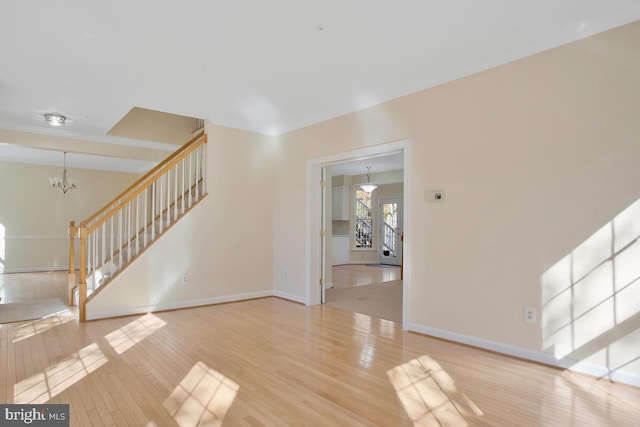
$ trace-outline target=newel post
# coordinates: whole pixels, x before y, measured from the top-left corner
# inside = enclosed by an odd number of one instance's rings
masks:
[[[79,228],[80,252],[80,258],[78,292],[79,296],[78,301],[79,317],[79,321],[83,322],[86,321],[86,306],[85,308],[87,297],[87,282],[86,284],[87,275],[86,248],[87,228],[82,222]]]
[[[68,267],[69,265],[68,274],[68,305],[72,307],[75,303],[73,294],[76,286],[75,275],[75,237],[76,237],[78,228],[75,225],[75,221],[70,221],[69,226],[69,260]]]

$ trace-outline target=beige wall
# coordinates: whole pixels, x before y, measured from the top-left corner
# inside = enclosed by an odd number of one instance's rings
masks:
[[[638,313],[627,316],[624,327],[615,323],[614,305],[607,303],[602,315],[611,327],[603,332],[605,338],[588,337],[588,322],[572,318],[565,305],[560,313],[550,310],[548,301],[543,301],[542,279],[545,273],[640,197],[640,143],[640,22],[374,107],[279,136],[284,149],[277,166],[274,222],[274,284],[276,291],[305,300],[308,296],[306,276],[309,271],[307,252],[302,250],[309,241],[306,179],[309,160],[391,141],[411,140],[407,196],[413,209],[405,215],[412,221],[412,234],[406,237],[410,256],[408,318],[404,327],[551,363],[571,365],[575,359],[595,364],[595,372],[604,365],[617,373],[640,374]],[[549,328],[568,316],[569,324],[581,330],[580,346],[558,356],[549,340]],[[579,277],[558,287],[573,290],[599,310],[603,306],[597,297],[590,299]],[[448,199],[441,203],[426,203],[424,192],[435,189],[444,190]],[[537,308],[538,324],[523,322],[523,307]],[[614,291],[605,283],[598,289],[608,289],[601,297],[614,302]],[[606,363],[606,352],[617,353]],[[620,349],[635,348],[624,356]]]
[[[18,163],[0,162],[0,272],[45,271],[55,269],[66,269],[68,265],[68,225],[70,220],[81,221],[136,180],[138,175],[132,174],[80,169],[69,169],[69,176],[77,181],[78,189],[70,190],[65,194],[49,186],[48,177],[61,176],[62,171],[61,167],[35,165]]]
[[[92,318],[135,313],[273,295],[273,200],[274,186],[273,177],[275,158],[279,151],[278,145],[271,137],[220,127],[208,125],[207,191],[209,195],[186,216],[141,255],[139,259],[120,274],[87,305],[87,317]],[[181,280],[185,273],[189,277],[188,284],[182,285]]]
[[[171,144],[182,145],[188,141],[193,137],[192,132],[196,126],[196,119],[189,117],[136,107],[134,107],[111,129],[109,130],[108,135],[161,142]]]

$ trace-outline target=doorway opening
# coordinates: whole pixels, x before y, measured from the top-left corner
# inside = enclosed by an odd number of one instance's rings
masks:
[[[395,282],[394,295],[398,306],[397,315],[392,320],[406,325],[408,317],[408,297],[410,286],[410,263],[409,252],[410,239],[403,241],[402,237],[410,232],[410,219],[407,214],[407,196],[410,187],[409,176],[410,141],[404,140],[311,160],[307,164],[307,213],[308,217],[307,278],[307,293],[309,304],[327,303],[327,291],[334,292],[333,281],[334,271],[339,275],[349,270],[356,271],[351,275],[355,281],[369,281],[371,294],[359,283],[348,283],[349,293],[364,293],[380,306],[386,306],[391,300],[385,300],[391,293],[384,291],[375,296],[375,288],[392,288],[384,285]],[[379,186],[372,192],[371,219],[372,232],[366,246],[356,238],[357,229],[355,217],[356,191],[368,176],[366,166],[371,168],[371,182]],[[393,159],[397,160],[394,166],[379,166]],[[362,312],[362,307],[355,307],[353,311]],[[403,267],[402,280],[392,275],[399,276]],[[324,174],[324,185],[318,185]],[[359,302],[364,298],[356,297]]]

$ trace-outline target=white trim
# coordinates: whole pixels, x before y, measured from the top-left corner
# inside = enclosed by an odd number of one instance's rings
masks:
[[[408,330],[418,332],[430,336],[440,338],[459,343],[461,343],[488,350],[545,364],[557,366],[557,360],[553,355],[521,348],[493,341],[457,333],[424,326],[410,322]]]
[[[0,273],[1,274],[26,273],[39,272],[62,271],[67,271],[69,266],[59,266],[53,267],[47,266],[49,267],[41,267],[19,268],[10,268],[6,269]]]
[[[284,292],[278,291],[274,291],[272,296],[284,299],[290,301],[303,304],[308,306],[308,300],[307,300],[303,297]]]
[[[618,382],[640,387],[640,375],[628,372],[621,371],[617,372],[610,372],[606,367],[578,361],[564,360],[559,360],[551,354],[509,345],[498,342],[424,326],[412,323],[408,325],[407,330],[416,332],[430,336],[445,339],[453,342],[465,344],[475,347],[496,352],[502,354],[552,366],[600,378],[605,377]]]
[[[241,301],[245,300],[275,296],[271,290],[251,293],[201,299],[166,303],[153,305],[129,308],[103,311],[91,312],[91,301],[87,305],[87,320],[95,320],[104,318],[144,314],[151,312],[155,312],[178,309],[191,308],[202,306]]]
[[[320,303],[319,286],[314,286],[319,276],[319,239],[314,230],[313,226],[318,218],[320,208],[319,201],[320,187],[314,177],[319,177],[319,172],[322,167],[335,163],[352,161],[396,153],[403,152],[404,212],[404,228],[405,236],[410,236],[412,231],[410,197],[411,155],[411,143],[409,139],[375,145],[306,160],[306,200],[305,225],[306,229],[305,254],[305,284],[307,304],[312,305]],[[403,329],[405,329],[409,319],[410,272],[411,239],[405,239],[404,246],[405,262],[403,294]]]
[[[411,188],[411,144],[408,140],[404,145],[403,150],[403,164],[404,168],[403,187],[403,232],[404,236],[413,236],[413,228],[411,202],[410,192]],[[402,265],[403,287],[403,306],[402,321],[403,329],[407,331],[410,318],[410,297],[411,267],[412,263],[411,258],[411,238],[407,239],[403,239],[403,261]]]
[[[600,378],[607,378],[613,381],[630,385],[637,387],[640,387],[640,375],[631,372],[619,371],[610,372],[606,367],[600,365],[596,365],[584,362],[578,362],[566,368],[572,371]]]
[[[68,235],[64,236],[48,235],[37,236],[39,235],[25,236],[18,235],[16,236],[3,236],[2,238],[6,240],[69,240],[70,237]]]

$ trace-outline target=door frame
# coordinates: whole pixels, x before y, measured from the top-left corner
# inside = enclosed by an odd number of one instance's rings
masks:
[[[404,188],[403,192],[404,214],[404,232],[405,236],[403,249],[404,257],[403,288],[403,301],[402,330],[408,330],[410,316],[409,299],[411,287],[411,234],[412,227],[410,203],[411,185],[411,141],[407,139],[376,145],[306,160],[306,218],[305,225],[306,229],[305,260],[305,298],[307,305],[316,305],[321,303],[322,290],[320,284],[320,278],[324,277],[322,261],[325,256],[321,241],[322,209],[322,188],[320,184],[322,177],[322,168],[337,163],[353,161],[403,152],[403,159],[404,167],[403,172]]]

